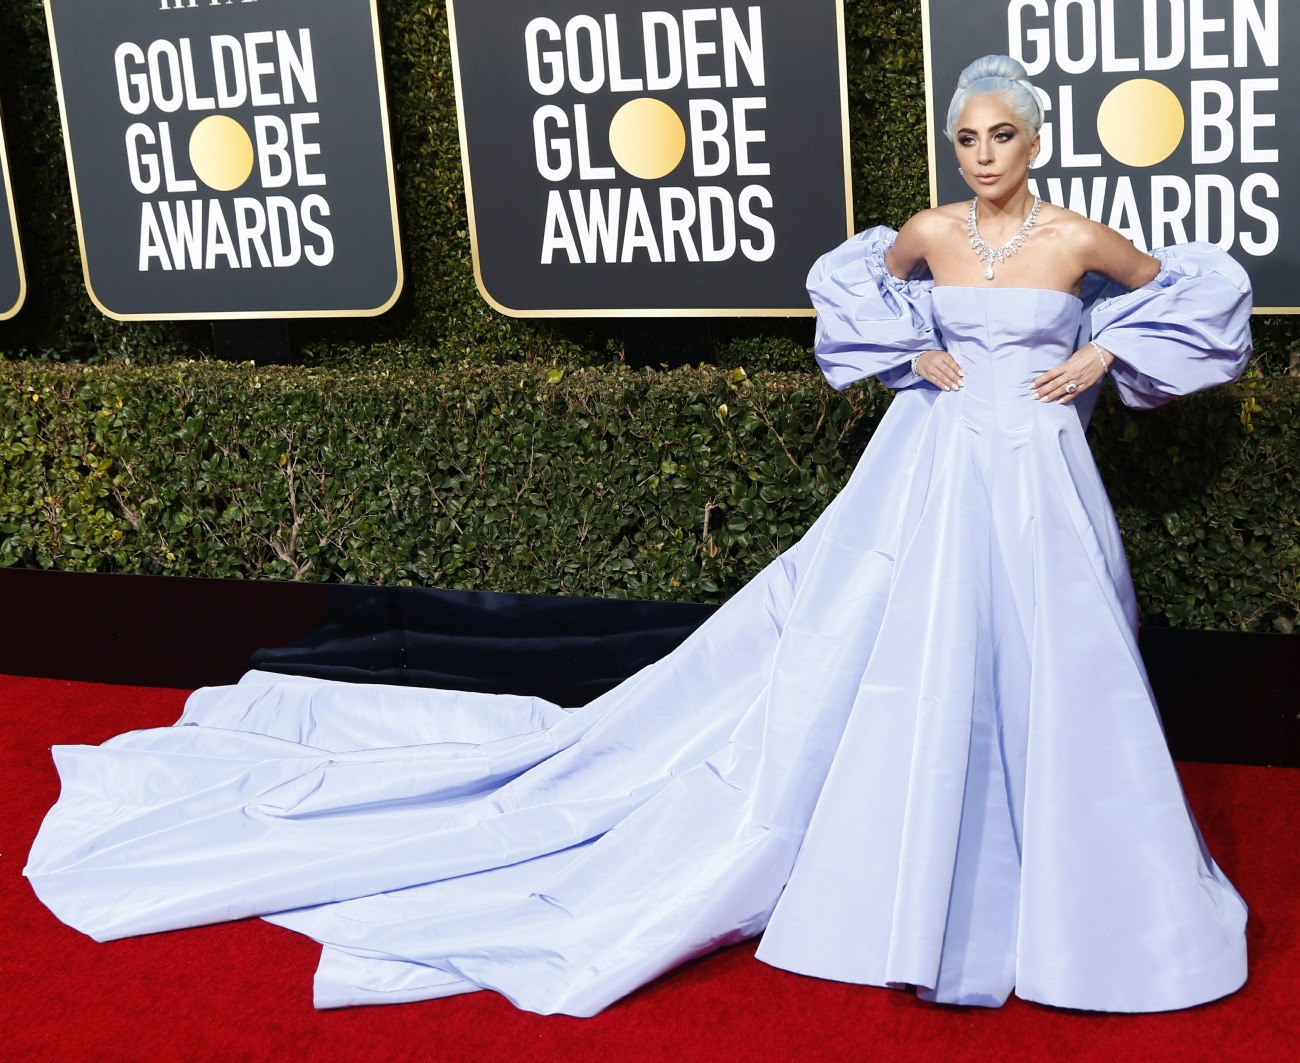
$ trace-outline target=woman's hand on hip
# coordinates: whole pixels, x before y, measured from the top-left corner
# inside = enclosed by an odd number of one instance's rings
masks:
[[[958,390],[964,382],[964,374],[959,364],[944,350],[930,350],[922,353],[914,360],[913,369],[916,374],[946,391]]]
[[[1067,360],[1038,376],[1031,383],[1034,397],[1045,402],[1059,402],[1069,404],[1104,376],[1113,356],[1090,343],[1077,351]]]

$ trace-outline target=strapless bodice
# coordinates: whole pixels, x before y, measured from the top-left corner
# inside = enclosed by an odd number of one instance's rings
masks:
[[[993,403],[1000,407],[1037,403],[1030,389],[1031,380],[1071,356],[1075,351],[1082,303],[1070,293],[1041,288],[982,288],[958,286],[934,286],[933,293],[934,318],[945,350],[962,366],[966,384],[956,394],[966,402]]]

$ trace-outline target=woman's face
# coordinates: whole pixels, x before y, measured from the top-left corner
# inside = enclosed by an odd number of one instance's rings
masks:
[[[967,184],[978,196],[999,199],[1021,190],[1027,182],[1029,166],[1038,154],[1040,143],[1037,134],[1031,137],[1004,97],[996,93],[977,96],[969,100],[961,112],[953,138],[958,161]]]

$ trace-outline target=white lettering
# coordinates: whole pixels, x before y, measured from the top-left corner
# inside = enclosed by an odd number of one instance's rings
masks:
[[[133,187],[142,194],[153,194],[160,187],[161,179],[156,152],[142,152],[141,145],[154,146],[156,141],[152,128],[144,123],[134,123],[128,127],[125,136],[129,174]]]
[[[628,211],[624,233],[621,259],[623,263],[633,262],[637,249],[645,250],[651,262],[662,262],[662,257],[653,233],[654,230],[641,189],[634,188],[629,191],[628,204]]]
[[[692,89],[707,89],[721,87],[721,77],[715,74],[705,74],[701,72],[700,62],[704,57],[717,54],[716,42],[699,40],[700,23],[717,19],[717,9],[688,9],[682,12],[683,36],[687,82],[688,87]]]
[[[750,85],[757,88],[765,86],[765,66],[761,14],[761,7],[751,5],[748,9],[748,37],[741,29],[738,17],[731,7],[721,9],[721,21],[723,44],[724,77],[727,87],[737,87],[739,82],[738,58],[742,59]]]
[[[638,92],[643,90],[643,80],[639,78],[625,78],[622,73],[622,58],[620,48],[617,15],[612,12],[604,16],[605,31],[608,53],[609,77],[609,87],[612,92]]]
[[[1240,84],[1241,96],[1241,162],[1249,164],[1279,162],[1279,149],[1256,148],[1256,130],[1263,128],[1270,128],[1276,126],[1276,115],[1271,113],[1258,113],[1256,99],[1258,93],[1278,91],[1279,82],[1277,78],[1243,79]]]
[[[530,21],[525,29],[526,56],[529,81],[534,91],[542,95],[554,95],[562,89],[564,82],[563,62],[557,50],[541,51],[538,43],[544,33],[549,42],[558,43],[561,38],[559,26],[553,19],[538,16]]]
[[[1135,56],[1122,58],[1118,56],[1115,26],[1115,0],[1100,0],[1101,35],[1102,49],[1102,69],[1106,72],[1128,72],[1140,70],[1139,59]]]
[[[716,177],[725,173],[730,166],[730,146],[726,136],[729,121],[726,109],[719,101],[708,99],[691,99],[689,103],[690,138],[694,173],[696,177]],[[706,117],[711,117],[712,121],[710,125],[705,124]],[[712,160],[708,158],[711,148],[714,156]]]
[[[696,200],[683,188],[662,187],[660,192],[661,227],[663,234],[663,250],[664,260],[671,263],[676,261],[676,244],[679,240],[687,261],[698,262],[700,258],[691,229],[695,223],[697,214]],[[675,205],[681,208],[680,214],[674,209]]]
[[[272,264],[277,268],[286,268],[297,264],[303,255],[298,222],[297,208],[293,201],[284,196],[271,196],[266,199],[267,216],[271,247]]]
[[[679,25],[669,13],[648,11],[642,13],[643,33],[646,55],[646,85],[650,91],[661,91],[675,87],[682,78],[682,59],[681,36]],[[659,33],[662,29],[664,38],[664,52],[660,52]]]
[[[731,194],[726,188],[715,186],[701,186],[699,190],[699,215],[701,226],[701,248],[705,262],[725,261],[733,257],[736,251],[735,211]],[[715,217],[718,224],[715,229]]]
[[[163,112],[172,113],[180,109],[184,101],[184,88],[181,77],[178,52],[169,40],[155,40],[149,47],[147,54],[148,77],[154,104]],[[164,64],[167,70],[164,79]]]
[[[1059,89],[1060,95],[1059,126],[1060,136],[1061,166],[1066,167],[1095,167],[1101,165],[1101,153],[1079,153],[1075,152],[1073,93],[1073,86],[1063,85]]]
[[[770,259],[775,249],[775,230],[768,220],[755,213],[755,204],[769,210],[773,208],[773,200],[770,192],[762,186],[750,185],[741,192],[738,202],[738,209],[741,220],[757,230],[763,241],[758,243],[750,239],[740,240],[740,247],[745,256],[751,261],[762,262]]]
[[[209,204],[207,238],[207,249],[204,265],[205,270],[211,270],[216,268],[218,257],[223,257],[228,268],[236,269],[240,267],[235,245],[219,201],[214,199]]]
[[[315,112],[296,112],[289,117],[292,133],[295,173],[297,184],[302,187],[315,187],[324,186],[327,182],[326,176],[322,173],[310,171],[308,161],[311,156],[317,156],[321,153],[319,144],[307,140],[304,131],[305,126],[319,124],[319,114]]]
[[[1268,67],[1277,67],[1279,63],[1279,49],[1280,35],[1278,23],[1278,0],[1263,0],[1265,8],[1262,16],[1256,3],[1237,1],[1234,5],[1234,67],[1245,67],[1249,65],[1248,38],[1253,38],[1262,63]]]
[[[158,205],[174,269],[181,270],[188,268],[202,269],[203,201],[196,199],[189,202],[188,207],[185,201],[163,202]]]
[[[568,21],[565,30],[565,53],[570,84],[578,91],[585,94],[595,93],[603,87],[605,79],[605,66],[600,27],[594,18],[588,15],[579,15]],[[590,61],[591,73],[589,77],[583,77],[581,68],[584,55]],[[588,35],[588,43],[584,52],[578,36],[584,32]]]
[[[1192,165],[1216,165],[1225,161],[1232,155],[1235,144],[1234,130],[1230,121],[1235,107],[1231,87],[1219,80],[1194,81],[1191,86],[1192,134]],[[1208,143],[1207,133],[1211,130],[1217,131],[1218,146],[1211,148]],[[1218,102],[1217,109],[1209,110],[1209,99],[1214,96]]]
[[[1226,28],[1226,20],[1221,18],[1211,19],[1205,17],[1204,8],[1204,0],[1190,0],[1190,35],[1191,51],[1190,64],[1193,69],[1205,69],[1226,68],[1230,60],[1226,54],[1211,54],[1206,52],[1206,40],[1207,36],[1224,32]]]
[[[290,138],[289,130],[284,120],[275,115],[255,115],[253,119],[257,158],[260,180],[263,188],[270,189],[285,187],[292,178],[292,163],[288,149]]]
[[[151,202],[146,201],[142,204],[140,246],[138,268],[139,272],[148,272],[152,259],[157,258],[163,269],[169,271],[173,268],[167,255],[159,225]]]
[[[1086,73],[1096,65],[1097,54],[1096,12],[1093,0],[1056,0],[1054,11],[1055,48],[1057,63],[1066,74]],[[1082,22],[1080,34],[1080,52],[1077,57],[1070,54],[1071,37],[1069,12],[1071,7],[1077,7],[1080,11]]]
[[[621,203],[622,189],[614,188],[609,191],[609,197],[604,211],[600,207],[601,193],[595,189],[589,190],[587,204],[583,204],[582,193],[578,190],[570,190],[569,194],[577,236],[581,244],[582,262],[598,262],[597,242],[599,242],[600,255],[606,263],[615,261],[617,256],[618,224]]]
[[[567,129],[569,125],[568,116],[562,108],[554,105],[545,105],[537,110],[533,119],[535,158],[538,173],[549,181],[563,181],[571,174],[573,162],[570,143],[567,139],[548,136],[547,123],[552,122],[557,128]],[[552,164],[552,151],[557,161]]]
[[[160,122],[158,128],[158,139],[164,182],[167,191],[171,193],[182,193],[194,191],[197,187],[195,179],[181,179],[177,177],[175,169],[175,158],[171,139],[169,122]]]
[[[570,264],[578,264],[581,260],[567,213],[564,208],[564,203],[560,190],[552,189],[548,196],[541,261],[542,265],[551,265],[556,251],[563,251],[568,256]]]
[[[314,60],[309,29],[302,27],[299,31],[299,48],[295,50],[287,32],[282,30],[276,31],[277,54],[282,76],[282,94],[285,105],[294,105],[298,102],[293,88],[295,80],[305,103],[317,104],[317,90],[314,69]]]
[[[1197,174],[1194,181],[1197,206],[1194,238],[1199,241],[1217,243],[1223,251],[1230,250],[1235,242],[1235,230],[1236,190],[1229,179],[1219,174]],[[1211,235],[1211,220],[1219,221],[1219,232],[1218,237]],[[1211,205],[1212,198],[1217,201]]]
[[[1144,0],[1144,23],[1143,27],[1144,49],[1144,66],[1147,71],[1160,71],[1174,69],[1184,61],[1186,35],[1184,0]],[[1159,50],[1160,12],[1162,2],[1169,15],[1170,49],[1168,55],[1161,55]]]
[[[131,61],[138,67],[143,66],[145,59],[144,52],[135,44],[127,42],[118,46],[114,55],[114,62],[120,102],[124,110],[133,115],[143,114],[149,108],[148,75],[142,71],[127,72],[127,60]]]
[[[732,100],[732,108],[735,149],[735,173],[740,176],[770,176],[771,169],[768,163],[751,161],[749,153],[750,145],[766,142],[766,133],[762,130],[750,130],[748,123],[748,112],[758,110],[765,110],[767,101],[765,97],[737,97]]]
[[[319,247],[305,242],[303,248],[305,256],[310,263],[316,266],[325,266],[332,262],[334,255],[334,244],[331,231],[314,216],[329,217],[331,212],[328,202],[320,194],[312,193],[303,198],[301,210],[303,228],[319,240]]]
[[[1047,0],[1012,0],[1007,9],[1009,50],[1012,56],[1022,63],[1031,78],[1046,70],[1050,62],[1050,28],[1043,26],[1031,29],[1025,27],[1024,20],[1026,11],[1030,11],[1040,19],[1046,19],[1048,15]],[[1025,46],[1032,46],[1032,54]]]
[[[233,202],[241,266],[248,269],[252,264],[251,252],[255,250],[259,264],[264,268],[271,265],[265,242],[267,227],[266,209],[260,201],[246,197],[238,197]]]
[[[179,42],[181,63],[184,80],[184,90],[188,103],[188,110],[211,110],[215,108],[216,102],[211,96],[200,96],[195,79],[195,70],[190,39],[182,38]]]
[[[1241,185],[1241,203],[1243,214],[1263,223],[1264,229],[1263,236],[1258,238],[1251,233],[1243,232],[1240,237],[1241,247],[1250,254],[1262,257],[1273,253],[1278,245],[1280,227],[1277,215],[1271,210],[1258,204],[1256,195],[1261,192],[1267,199],[1280,199],[1280,189],[1277,181],[1271,174],[1257,173],[1249,176]]]
[[[616,176],[613,166],[593,166],[590,151],[591,144],[588,130],[586,105],[574,105],[574,128],[576,140],[579,178],[583,180],[611,180]]]
[[[1172,174],[1152,177],[1151,204],[1152,246],[1163,246],[1186,243],[1188,238],[1184,222],[1192,208],[1192,190],[1187,180]],[[1169,205],[1168,194],[1174,192],[1175,200],[1173,206]],[[1167,226],[1171,236],[1166,240],[1164,233]]]
[[[242,50],[239,39],[228,35],[215,35],[211,41],[218,106],[224,109],[242,106],[247,97],[247,83]]]

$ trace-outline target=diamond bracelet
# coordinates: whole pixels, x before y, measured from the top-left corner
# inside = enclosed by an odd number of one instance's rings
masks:
[[[1104,355],[1111,354],[1112,361],[1115,356],[1093,340],[1089,344],[1096,352],[1101,363],[1104,376],[1109,372],[1109,366]]]

